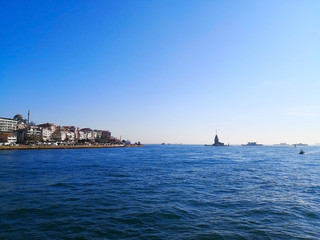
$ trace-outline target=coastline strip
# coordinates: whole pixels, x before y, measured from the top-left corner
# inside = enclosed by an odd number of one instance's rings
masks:
[[[25,145],[21,146],[0,146],[0,151],[3,150],[34,150],[45,149],[43,150],[52,149],[79,149],[98,148],[118,148],[137,147],[142,147],[145,145],[62,145],[52,146],[40,145],[36,146]]]

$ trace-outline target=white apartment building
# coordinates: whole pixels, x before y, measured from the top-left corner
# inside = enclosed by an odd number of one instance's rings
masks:
[[[93,138],[94,139],[98,138],[98,132],[95,130],[92,132]]]
[[[58,130],[59,131],[55,131],[52,135],[52,138],[55,140],[59,141],[63,141],[66,140],[67,134],[67,132],[66,131],[62,131]]]
[[[72,143],[75,139],[75,133],[70,131],[66,132],[66,138],[69,140],[67,141],[72,141]]]
[[[6,144],[16,143],[17,141],[17,136],[13,133],[7,132],[5,133],[0,133],[0,143],[8,143]]]
[[[0,132],[12,132],[16,130],[17,130],[17,124],[18,122],[16,120],[8,118],[4,118],[0,117]]]
[[[42,132],[40,128],[34,126],[30,126],[27,130],[27,134],[28,136],[35,135],[40,135],[41,137],[42,133]]]
[[[10,145],[12,143],[16,143],[17,141],[17,136],[13,135],[12,136],[8,136],[7,139],[7,141]]]
[[[53,131],[49,129],[45,128],[43,128],[42,131],[42,135],[43,141],[50,141],[53,133]]]
[[[92,131],[88,132],[87,133],[87,138],[85,139],[92,140],[94,139],[93,132]]]
[[[77,132],[79,133],[79,140],[88,139],[85,137],[87,137],[85,133],[82,131]]]

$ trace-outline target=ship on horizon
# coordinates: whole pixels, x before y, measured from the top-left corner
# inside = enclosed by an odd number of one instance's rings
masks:
[[[263,144],[258,144],[255,142],[249,142],[246,144],[242,144],[242,146],[263,146]]]
[[[278,144],[274,144],[274,146],[289,146],[289,144],[285,143],[282,143]]]
[[[308,146],[308,144],[299,143],[297,144],[296,144],[291,145],[295,147],[300,146]]]

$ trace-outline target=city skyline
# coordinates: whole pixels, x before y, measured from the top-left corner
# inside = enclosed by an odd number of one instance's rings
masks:
[[[17,112],[27,117],[27,110],[31,110],[31,121],[38,123],[54,122],[59,125],[74,125],[99,129],[110,129],[114,136],[144,143],[161,143],[212,144],[217,129],[221,143],[240,144],[254,141],[265,144],[285,143],[292,144],[301,142],[311,144],[320,143],[320,98],[319,94],[320,84],[319,18],[320,3],[316,1],[239,1],[131,1],[91,1],[45,2],[35,1],[31,3],[8,1],[1,3],[3,11],[0,23],[2,29],[0,71],[0,117],[12,118]]]

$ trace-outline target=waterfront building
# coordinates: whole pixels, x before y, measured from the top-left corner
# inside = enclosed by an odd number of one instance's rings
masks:
[[[94,130],[94,137],[97,142],[109,142],[111,137],[111,132],[106,130]]]
[[[17,139],[17,143],[25,143],[26,129],[24,128],[20,129],[19,128],[16,132]]]
[[[42,137],[43,141],[50,141],[52,137],[53,131],[48,128],[41,128]]]
[[[98,129],[94,130],[95,131],[96,139],[100,139],[102,135],[102,130],[96,130]]]
[[[13,133],[8,132],[4,133],[5,132],[1,133],[0,134],[0,142],[2,143],[6,143],[10,144],[18,142],[17,141],[17,136]]]
[[[13,132],[17,130],[17,127],[18,121],[13,119],[8,118],[0,117],[0,132]]]
[[[36,142],[42,141],[42,129],[36,126],[27,126],[27,127],[22,129],[18,129],[16,132],[17,136],[17,142],[19,143]]]
[[[17,143],[17,136],[14,134],[10,135],[7,137],[7,143],[12,144],[13,143]]]
[[[40,127],[34,126],[29,126],[27,129],[27,136],[37,135],[38,136],[42,136],[42,132]]]
[[[93,139],[97,139],[98,134],[96,130],[94,130],[92,131]]]
[[[70,131],[74,133],[74,141],[78,141],[79,139],[79,128],[77,127],[72,126],[70,129]]]
[[[93,132],[86,132],[86,139],[91,140],[93,140]]]
[[[75,133],[71,131],[67,131],[66,134],[66,140],[73,142],[75,141]]]
[[[55,131],[52,135],[52,139],[58,141],[65,141],[67,137],[67,132],[59,129]]]
[[[37,125],[30,121],[30,110],[28,110],[28,117],[26,120],[23,115],[19,113],[14,116],[13,119],[9,118],[0,117],[0,133],[13,133],[13,134],[2,136],[1,141],[8,142],[16,142],[24,144],[55,140],[58,141],[65,141],[76,142],[80,140],[89,141],[93,142],[94,141],[104,143],[117,142],[117,139],[111,137],[111,132],[106,130],[93,130],[90,128],[84,128],[80,129],[79,127],[71,126],[58,126],[53,123],[45,123]]]
[[[77,139],[81,140],[85,140],[86,139],[86,135],[83,131],[79,130],[78,133],[79,134],[79,138]]]
[[[38,124],[37,126],[43,129],[48,129],[52,131],[53,132],[55,132],[57,128],[57,126],[55,124],[51,123],[46,123],[42,124]]]
[[[58,126],[57,128],[57,132],[58,131],[62,132],[62,136],[61,134],[62,140],[64,137],[64,133],[65,135],[65,140],[68,141],[73,141],[78,140],[79,133],[78,135],[79,128],[74,126]]]
[[[101,139],[105,139],[106,140],[111,138],[111,132],[110,131],[102,130]]]
[[[93,130],[89,128],[83,128],[81,129],[82,135],[82,139],[80,136],[80,140],[84,139],[87,140],[93,140],[95,139],[94,136]]]

